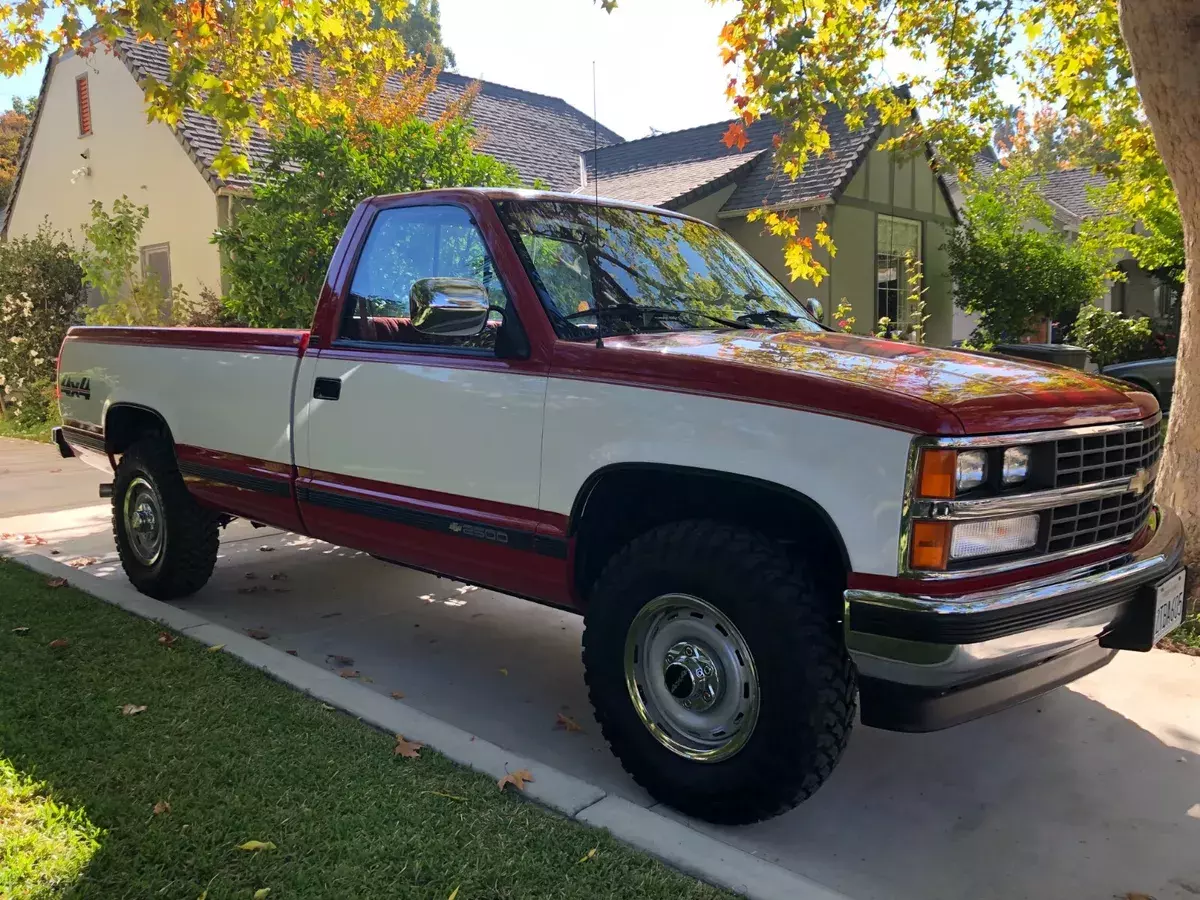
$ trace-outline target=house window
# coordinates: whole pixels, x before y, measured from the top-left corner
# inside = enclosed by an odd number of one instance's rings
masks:
[[[90,105],[90,98],[88,76],[84,74],[76,77],[76,87],[79,133],[80,137],[92,134],[92,117]]]
[[[903,324],[907,316],[905,301],[910,287],[906,269],[907,258],[918,263],[921,259],[921,225],[919,221],[878,214],[877,219],[876,256],[876,320],[886,317],[894,324]]]
[[[163,298],[171,296],[171,282],[170,249],[168,243],[162,243],[143,246],[140,251],[142,279],[148,281],[156,281],[161,285]]]

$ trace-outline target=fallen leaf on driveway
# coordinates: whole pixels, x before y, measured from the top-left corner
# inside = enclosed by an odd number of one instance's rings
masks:
[[[244,574],[244,580],[256,580],[258,576],[253,572],[248,572]]]
[[[394,699],[401,700],[405,698],[404,693],[399,691],[393,691],[390,696]]]
[[[123,715],[130,716],[136,715],[146,711],[147,706],[143,705],[127,704],[120,708]]]
[[[563,729],[569,733],[583,732],[584,729],[572,718],[560,712],[556,714],[556,722],[554,726],[555,729]]]
[[[61,551],[57,549],[53,549],[49,551],[52,556],[56,556],[61,554]]]
[[[21,626],[11,629],[11,632],[18,635],[25,634],[29,631],[29,627],[25,626]]]
[[[67,585],[67,579],[60,577],[56,577],[46,580],[46,586],[52,588],[59,588]]]
[[[580,859],[577,862],[577,864],[582,863],[589,860],[594,858],[598,852],[598,848],[593,847]]]
[[[368,683],[374,683],[373,677],[365,676],[361,676],[361,681]]]
[[[399,755],[408,758],[418,758],[420,749],[425,745],[423,743],[415,741],[409,741],[402,735],[396,734],[396,745],[394,749],[394,755]]]
[[[252,900],[265,900],[271,892],[271,888],[261,888],[255,891],[252,896]]]
[[[339,676],[346,679],[352,679],[360,677],[359,671],[351,668],[344,668],[338,671]]]
[[[261,629],[254,628],[245,629],[245,633],[252,638],[256,640],[264,640],[270,637],[269,633]]]
[[[268,545],[263,545],[258,548],[260,552],[273,552],[275,548]]]
[[[158,643],[169,647],[175,643],[178,639],[177,636],[165,631],[159,631],[157,639]]]
[[[509,674],[507,668],[502,667],[498,670],[501,675],[506,676]]]
[[[269,841],[265,842],[256,840],[249,840],[237,847],[237,849],[248,851],[269,851],[277,849],[275,844]]]
[[[22,542],[26,545],[35,546],[47,544],[47,540],[37,535],[26,534],[22,536]]]
[[[100,561],[97,557],[78,557],[68,561],[65,564],[76,569],[93,565]]]
[[[354,659],[346,656],[335,654],[328,654],[326,658],[330,661],[332,665],[342,667],[353,666],[354,662]]]
[[[536,781],[531,773],[525,769],[521,769],[514,772],[506,773],[497,783],[502,792],[507,784],[512,784],[518,791],[523,791],[525,783]]]
[[[273,593],[280,594],[289,593],[291,589],[287,588],[277,587],[272,590]]]
[[[58,649],[65,648],[69,643],[68,639],[62,638],[53,640],[49,644],[49,648]]]
[[[270,589],[265,585],[250,585],[252,586],[242,587],[237,589],[237,594],[246,595],[266,592]]]
[[[1138,892],[1129,892],[1123,896],[1122,900],[1156,900],[1150,895]]]
[[[153,806],[153,815],[159,815],[167,813],[170,813],[171,809],[170,803],[164,800],[160,800]]]
[[[224,648],[225,644],[217,644],[219,645],[214,645],[207,648],[207,652],[213,653],[218,652]]]
[[[282,571],[271,574],[271,580],[279,581],[280,580],[288,580],[288,574]]]
[[[298,656],[298,651],[294,649],[289,649],[285,651],[288,655],[297,656]]]
[[[49,473],[53,474],[62,472],[62,468],[56,468],[49,470]]]

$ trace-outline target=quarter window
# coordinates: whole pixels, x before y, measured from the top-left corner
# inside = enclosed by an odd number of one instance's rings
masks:
[[[876,282],[877,319],[888,318],[894,330],[902,330],[908,319],[907,298],[910,288],[907,261],[919,262],[921,258],[921,222],[881,214],[877,216],[876,257]]]
[[[480,233],[465,210],[447,206],[397,207],[379,212],[372,225],[353,276],[341,333],[344,339],[393,344],[419,344],[494,349],[496,331],[503,317],[494,309],[481,333],[465,337],[436,336],[421,332],[412,326],[410,301],[415,284],[429,278],[449,278],[470,281],[481,287],[488,305],[502,310],[507,307],[508,299]]]

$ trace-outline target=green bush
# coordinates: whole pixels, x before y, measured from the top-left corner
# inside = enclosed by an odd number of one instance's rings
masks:
[[[73,257],[73,249],[45,224],[31,237],[22,237],[0,243],[0,405],[28,426],[48,420],[53,411],[52,389],[57,354],[67,329],[78,322],[83,299],[82,270]]]
[[[1150,319],[1144,317],[1131,319],[1118,312],[1111,312],[1094,305],[1087,305],[1081,309],[1071,334],[1072,342],[1089,350],[1091,361],[1102,367],[1116,363],[1145,358],[1151,353],[1153,332]]]
[[[253,201],[237,211],[231,226],[216,233],[215,241],[226,253],[230,292],[225,304],[232,319],[257,327],[308,328],[334,249],[357,203],[366,196],[461,185],[500,186],[519,184],[516,170],[476,151],[474,131],[466,120],[454,118],[431,124],[411,115],[385,123],[358,116],[342,118],[315,127],[293,120],[272,147],[271,157],[254,188]]]

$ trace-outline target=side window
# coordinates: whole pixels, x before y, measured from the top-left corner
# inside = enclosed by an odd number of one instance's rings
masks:
[[[480,233],[464,209],[448,206],[399,207],[381,211],[373,222],[352,278],[341,334],[345,339],[383,343],[432,345],[492,349],[501,314],[493,310],[482,332],[465,338],[424,334],[411,325],[410,299],[414,284],[426,278],[466,279],[482,285],[489,305],[502,309],[507,306],[507,297]]]

